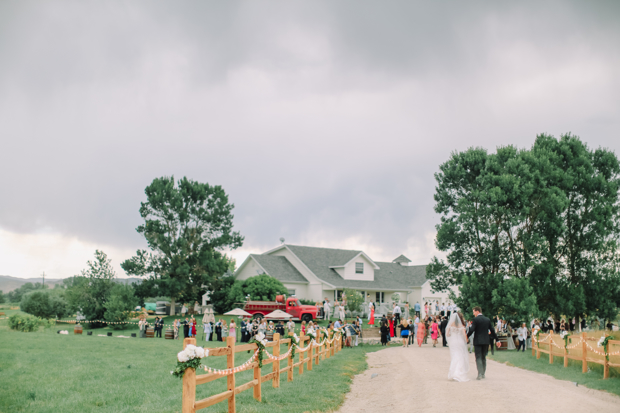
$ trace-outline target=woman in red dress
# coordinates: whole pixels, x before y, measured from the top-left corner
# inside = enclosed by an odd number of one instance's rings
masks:
[[[390,336],[391,338],[394,337],[394,321],[392,316],[389,317],[389,322]]]
[[[368,325],[374,325],[374,314],[375,312],[374,305],[372,305],[370,311],[370,316],[369,320]]]
[[[192,325],[191,329],[192,333],[192,337],[196,337],[196,320],[194,319],[192,319]]]

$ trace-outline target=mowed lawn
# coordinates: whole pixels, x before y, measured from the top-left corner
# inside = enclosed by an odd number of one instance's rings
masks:
[[[531,354],[531,348],[524,352],[510,351],[495,351],[495,355],[487,357],[498,362],[548,375],[560,380],[564,380],[576,383],[580,386],[584,386],[593,389],[606,391],[620,396],[620,378],[617,369],[611,369],[611,378],[603,380],[603,366],[595,363],[588,363],[589,371],[586,373],[582,373],[582,365],[581,361],[569,360],[569,365],[565,368],[563,365],[563,357],[554,356],[554,364],[549,364],[549,356],[546,354],[542,354],[540,360]]]
[[[25,333],[9,330],[6,319],[0,321],[0,412],[59,412],[70,411],[91,412],[176,412],[181,410],[182,381],[169,373],[176,364],[176,353],[182,349],[182,340],[117,338],[116,335],[128,335],[136,330],[113,331],[114,337],[98,337],[110,330],[95,329],[92,336],[73,334],[72,326],[59,325],[55,328],[32,333]],[[260,404],[252,398],[252,389],[237,395],[237,411],[242,412],[289,413],[311,411],[329,411],[337,408],[343,401],[353,376],[367,368],[365,352],[380,350],[380,346],[362,346],[352,349],[345,349],[332,358],[323,360],[310,372],[306,371],[300,376],[296,368],[293,382],[289,384],[283,374],[280,389],[273,389],[270,382],[263,383],[263,400]],[[198,399],[224,391],[227,383],[225,378],[196,387]],[[204,364],[217,368],[225,368],[225,357],[213,357],[204,359]],[[251,381],[252,370],[236,374],[237,385]],[[225,402],[200,411],[209,412],[224,412],[228,410]],[[244,363],[251,355],[245,352],[236,353],[236,366]],[[71,335],[60,335],[55,332],[60,329],[68,329]],[[263,367],[263,375],[272,371],[270,364]],[[224,344],[210,342],[206,347],[216,347]],[[287,361],[282,361],[283,368]]]

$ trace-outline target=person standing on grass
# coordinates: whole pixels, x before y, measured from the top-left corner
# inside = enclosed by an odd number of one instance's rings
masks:
[[[146,338],[146,329],[148,325],[148,323],[145,318],[141,318],[138,324],[139,326],[140,334],[140,338]]]
[[[196,324],[197,324],[195,319],[193,317],[192,320],[192,337],[196,337]]]
[[[526,342],[528,334],[528,330],[526,326],[526,323],[522,323],[521,327],[517,329],[518,338],[519,342],[519,346],[516,351],[519,351],[523,346],[523,352],[525,352],[526,346]]]
[[[210,341],[211,333],[212,335],[212,330],[211,323],[207,321],[204,325],[205,341]]]
[[[291,319],[290,318],[286,325],[288,334],[294,334],[295,330],[295,322]]]
[[[236,325],[233,318],[232,320],[231,318],[229,329],[230,327],[229,333],[229,337],[234,337],[236,343]]]
[[[395,336],[394,331],[394,323],[393,316],[390,315],[388,318],[389,326],[389,334],[390,332],[389,338],[390,340]]]
[[[330,320],[331,308],[331,306],[328,299],[326,298],[323,306],[324,310],[324,319],[326,320]]]
[[[369,305],[370,311],[369,316],[369,320],[368,325],[370,325],[374,326],[375,322],[374,316],[375,314],[375,309],[373,304],[372,301]]]
[[[420,316],[420,304],[417,300],[414,306],[415,316],[418,317]]]
[[[339,317],[342,322],[345,322],[346,318],[345,309],[345,303],[343,300],[338,307],[339,311]]]
[[[305,320],[301,322],[301,333],[305,334],[306,332],[306,322]]]
[[[188,338],[189,336],[189,330],[190,326],[189,321],[187,317],[185,317],[185,319],[182,324],[183,326],[184,338]]]

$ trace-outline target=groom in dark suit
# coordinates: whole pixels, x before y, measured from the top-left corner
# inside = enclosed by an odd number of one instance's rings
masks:
[[[474,339],[475,355],[478,373],[477,380],[484,379],[486,370],[486,356],[488,352],[490,341],[490,336],[494,338],[499,345],[498,338],[493,327],[490,320],[481,313],[481,307],[474,307],[473,311],[474,319],[467,335],[468,337],[475,333]]]

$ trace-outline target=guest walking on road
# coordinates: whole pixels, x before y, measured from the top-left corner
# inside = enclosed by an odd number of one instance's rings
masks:
[[[417,324],[417,341],[420,348],[426,336],[426,330],[425,325],[422,321]]]
[[[401,337],[403,341],[403,347],[408,347],[409,345],[409,328],[408,330],[409,325],[407,320],[403,318],[401,325]]]
[[[431,326],[431,337],[433,341],[433,347],[436,347],[439,331],[438,325],[435,319],[433,322]]]

